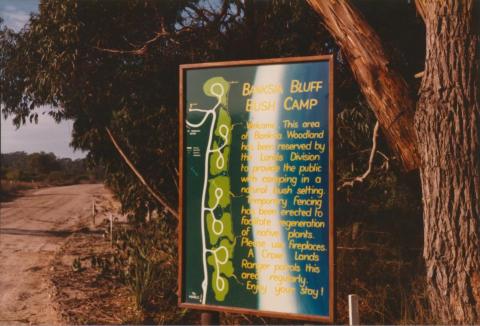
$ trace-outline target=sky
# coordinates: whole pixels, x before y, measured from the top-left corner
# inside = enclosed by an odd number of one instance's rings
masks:
[[[0,118],[1,136],[0,150],[2,154],[17,151],[24,151],[28,153],[38,152],[42,151],[47,152],[53,152],[57,157],[82,158],[86,156],[86,153],[81,151],[75,151],[68,145],[71,141],[71,135],[73,127],[73,121],[63,121],[57,124],[50,116],[39,114],[38,124],[34,124],[28,123],[18,129],[12,124],[12,118]],[[0,16],[8,27],[18,31],[27,23],[31,12],[38,12],[38,0],[0,0]],[[41,107],[38,112],[42,111]]]

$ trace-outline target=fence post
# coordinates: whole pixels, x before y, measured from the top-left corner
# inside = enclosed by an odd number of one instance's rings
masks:
[[[95,198],[93,198],[92,203],[92,217],[93,225],[95,228],[96,216],[96,209]]]
[[[113,248],[113,214],[111,213],[109,213],[110,223],[110,231],[111,245]]]
[[[201,319],[200,324],[203,325],[219,325],[219,313],[217,312],[202,312],[201,315]]]
[[[358,296],[354,294],[349,294],[351,295],[348,295],[349,318],[349,325],[358,325],[360,324],[359,319],[358,300]]]

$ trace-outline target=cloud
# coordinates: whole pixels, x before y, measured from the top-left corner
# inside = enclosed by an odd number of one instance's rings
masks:
[[[65,157],[78,158],[85,157],[86,153],[79,151],[74,151],[69,145],[71,138],[73,123],[71,120],[63,121],[57,124],[50,116],[46,115],[40,114],[38,124],[28,124],[17,129],[13,125],[11,116],[6,119],[0,118],[0,152],[5,153],[16,151],[24,151],[28,153],[41,151],[52,152],[59,157]],[[38,4],[39,0],[0,0],[0,15],[4,20],[4,24],[18,32],[22,29],[29,20],[31,12],[38,12]],[[37,112],[47,111],[50,108],[39,108]]]
[[[28,21],[30,17],[30,12],[34,12],[38,11],[38,1],[18,1],[0,0],[0,15],[4,20],[4,24],[10,28],[17,32],[23,28]]]
[[[0,118],[1,129],[0,146],[2,153],[6,153],[18,151],[24,151],[28,153],[44,151],[45,152],[53,152],[56,156],[60,157],[81,158],[86,156],[86,153],[79,150],[75,151],[69,146],[72,136],[73,122],[68,120],[57,123],[48,115],[39,114],[39,119],[38,124],[32,124],[28,123],[18,129],[13,125],[11,116],[6,119]],[[38,109],[39,113],[44,110]]]

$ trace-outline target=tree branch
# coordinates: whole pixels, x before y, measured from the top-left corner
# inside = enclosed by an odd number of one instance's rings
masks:
[[[139,48],[131,50],[123,50],[107,48],[102,48],[97,46],[95,47],[94,48],[103,52],[113,53],[118,54],[124,54],[141,55],[145,54],[146,51],[148,47],[149,46],[157,41],[162,38],[170,35],[171,34],[167,32],[162,23],[161,27],[161,31],[156,33],[154,37],[147,41]]]
[[[179,218],[178,213],[175,209],[173,209],[163,197],[155,192],[151,186],[146,182],[144,178],[128,158],[121,148],[113,135],[108,127],[104,127],[109,137],[115,148],[128,166],[139,180],[146,188],[148,191],[160,204],[164,208],[177,219]]]
[[[343,182],[337,189],[337,190],[341,190],[342,188],[349,187],[353,187],[356,181],[357,182],[362,183],[372,171],[373,161],[376,152],[379,127],[379,122],[377,121],[374,128],[372,139],[372,147],[370,153],[367,170],[360,176],[358,176],[348,181]]]
[[[154,37],[147,41],[140,47],[136,49],[126,50],[107,48],[100,47],[95,45],[94,49],[104,52],[116,54],[142,55],[146,53],[149,47],[156,42],[162,39],[169,38],[174,42],[172,35],[177,36],[183,33],[192,31],[192,28],[186,27],[179,31],[174,33],[171,33],[166,30],[162,23],[160,32],[157,32]]]
[[[368,104],[372,109],[381,126],[388,143],[407,171],[417,168],[419,163],[419,158],[416,148],[416,138],[413,126],[413,119],[415,111],[415,103],[407,84],[399,72],[395,71],[392,67],[378,35],[359,12],[346,0],[307,0],[310,5],[323,19],[325,25],[345,56]]]
[[[178,192],[179,189],[178,181],[178,173],[176,173],[176,169],[174,168],[169,164],[168,163],[168,167],[170,171],[170,174],[174,183]]]
[[[421,17],[424,22],[425,22],[425,10],[424,3],[420,0],[416,0],[415,3],[415,4],[417,11]]]

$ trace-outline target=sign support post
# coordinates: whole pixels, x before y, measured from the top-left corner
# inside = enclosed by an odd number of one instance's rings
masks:
[[[219,313],[217,312],[202,312],[201,315],[201,320],[200,324],[203,325],[219,325]]]

